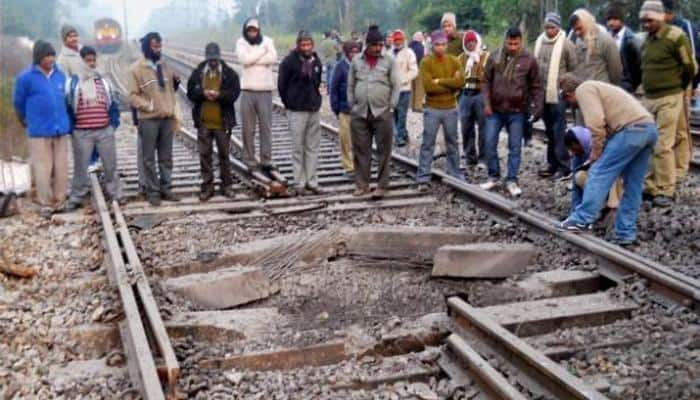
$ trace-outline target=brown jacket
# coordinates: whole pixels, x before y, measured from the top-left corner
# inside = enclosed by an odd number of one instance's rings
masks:
[[[138,110],[138,119],[175,118],[175,113],[176,101],[175,86],[173,82],[173,74],[169,67],[161,60],[157,63],[162,65],[165,86],[160,88],[155,68],[152,62],[142,57],[129,68],[128,86],[130,102],[130,106]]]
[[[494,112],[503,113],[529,113],[538,118],[542,116],[544,93],[538,65],[535,59],[526,49],[522,49],[515,62],[515,66],[510,80],[505,76],[503,68],[499,68],[497,64],[500,57],[499,51],[489,57],[484,75],[481,92],[485,107],[490,107]]]

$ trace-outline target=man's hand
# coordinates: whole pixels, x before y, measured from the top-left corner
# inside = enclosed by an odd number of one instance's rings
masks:
[[[489,117],[493,115],[493,111],[491,107],[489,106],[485,106],[484,109],[484,115],[487,117]]]

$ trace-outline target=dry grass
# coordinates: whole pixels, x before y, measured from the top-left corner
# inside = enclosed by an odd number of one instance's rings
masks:
[[[24,129],[16,119],[12,102],[12,96],[14,85],[14,77],[31,62],[31,51],[26,45],[26,41],[18,38],[6,36],[0,36],[0,159],[8,159],[12,157],[28,158],[28,149],[26,135]]]

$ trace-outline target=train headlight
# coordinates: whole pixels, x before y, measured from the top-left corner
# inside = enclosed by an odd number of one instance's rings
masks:
[[[97,34],[97,38],[98,40],[102,40],[103,39],[103,35],[101,34]]]

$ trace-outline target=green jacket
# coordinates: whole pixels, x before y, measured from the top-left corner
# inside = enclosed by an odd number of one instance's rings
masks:
[[[421,62],[419,76],[426,92],[425,106],[429,108],[444,109],[454,108],[457,104],[456,97],[465,84],[464,74],[461,66],[455,57],[446,54],[442,60],[438,60],[433,54],[424,57]]]
[[[680,28],[670,25],[665,25],[654,35],[647,35],[644,39],[641,54],[642,85],[647,98],[657,98],[682,92],[690,83],[695,74],[695,65],[692,58],[692,53],[689,40]]]

